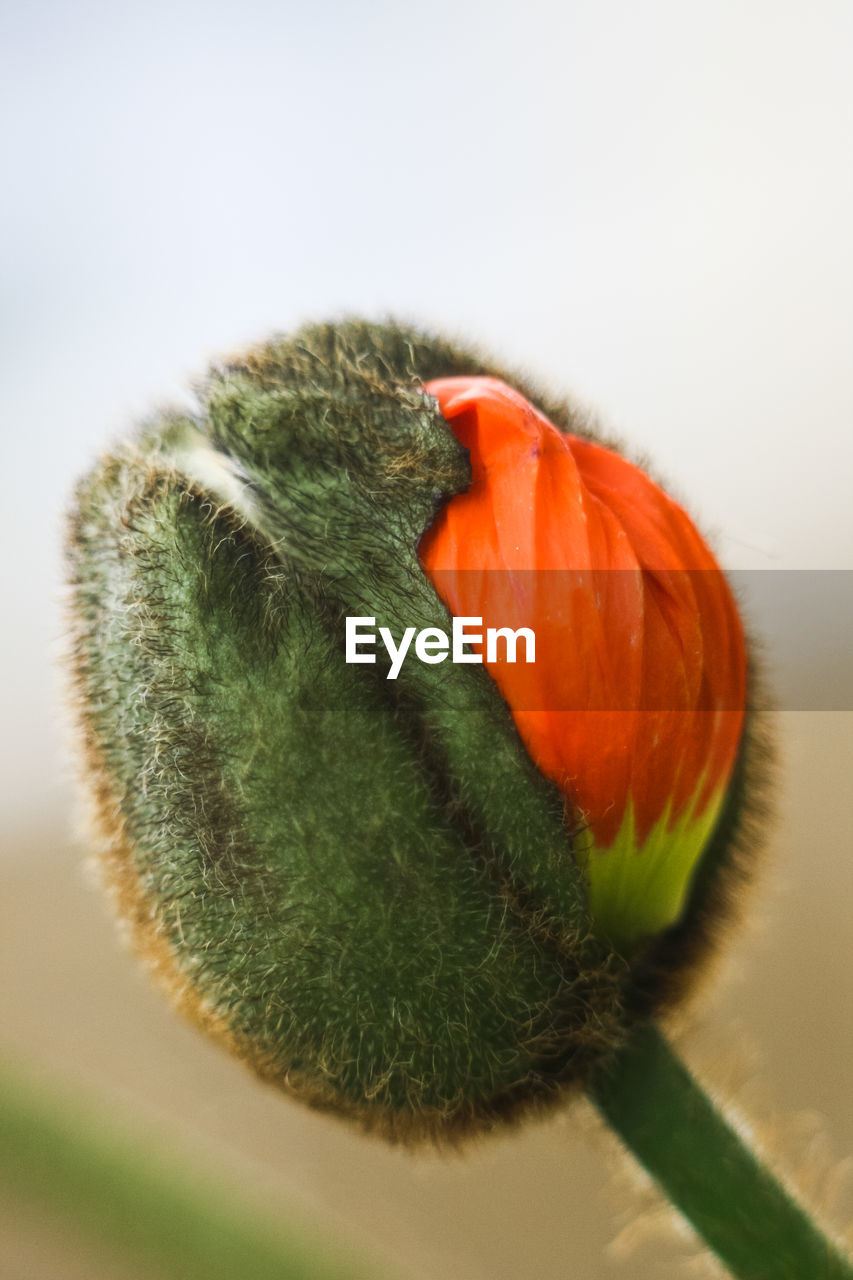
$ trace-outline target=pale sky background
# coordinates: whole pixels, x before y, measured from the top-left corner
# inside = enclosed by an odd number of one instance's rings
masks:
[[[154,405],[177,396],[213,355],[301,322],[348,312],[419,320],[481,344],[595,406],[634,451],[645,453],[712,534],[726,564],[752,568],[852,568],[853,434],[853,7],[846,3],[735,2],[432,3],[155,3],[127,6],[90,2],[7,4],[2,15],[2,363],[5,619],[2,635],[7,830],[26,824],[33,807],[58,809],[68,802],[60,771],[51,649],[59,632],[59,525],[73,482],[107,441]]]
[[[153,408],[180,396],[213,356],[315,318],[392,313],[475,343],[595,408],[635,455],[645,455],[712,536],[724,565],[747,570],[853,570],[853,5],[846,0],[568,0],[316,3],[156,0],[143,4],[7,0],[0,10],[0,429],[2,433],[2,835],[0,853],[0,1053],[90,1098],[100,1111],[225,1170],[287,1213],[294,1204],[395,1257],[412,1280],[556,1280],[574,1272],[589,1280],[659,1280],[683,1273],[659,1242],[618,1265],[607,1246],[637,1202],[619,1216],[602,1190],[608,1164],[571,1113],[450,1164],[409,1162],[280,1099],[177,1020],[117,945],[105,905],[82,881],[83,848],[70,844],[71,804],[54,658],[62,637],[60,526],[75,481],[105,446]],[[853,1053],[851,800],[853,714],[793,712],[783,717],[779,829],[750,921],[728,950],[734,985],[715,985],[707,1066],[722,1078],[734,1046],[757,1047],[758,1075],[787,1114],[816,1108],[841,1157],[853,1150],[849,1064]],[[766,643],[772,654],[792,631],[804,670],[832,674],[853,648],[851,604],[823,605],[820,633],[797,594]],[[43,1222],[19,1239],[20,1275],[102,1277],[93,1261],[32,1261],[51,1233]]]

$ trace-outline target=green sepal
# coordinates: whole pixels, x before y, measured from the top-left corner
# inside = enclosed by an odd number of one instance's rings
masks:
[[[268,1077],[319,1105],[339,1109],[394,1133],[443,1132],[485,1122],[560,1092],[618,1039],[617,986],[606,963],[593,964],[587,920],[563,923],[559,943],[507,882],[502,853],[461,808],[456,788],[440,775],[428,735],[417,737],[409,704],[390,698],[383,671],[345,665],[339,642],[340,603],[321,574],[288,566],[277,548],[235,512],[165,463],[170,446],[105,460],[80,491],[74,529],[74,584],[77,606],[76,675],[110,857],[132,861],[136,939],[184,1005]],[[194,423],[166,423],[169,441],[193,439]]]

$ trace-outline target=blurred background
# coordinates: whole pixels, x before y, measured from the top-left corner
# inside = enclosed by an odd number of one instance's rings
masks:
[[[712,537],[724,566],[761,578],[783,571],[788,608],[765,625],[769,663],[805,679],[822,672],[821,696],[781,694],[779,818],[745,928],[734,937],[716,981],[679,1030],[685,1058],[736,1103],[801,1181],[817,1173],[817,1194],[838,1227],[853,1213],[849,1191],[831,1208],[841,1158],[853,1153],[850,1071],[853,1046],[852,698],[840,675],[851,647],[853,427],[853,8],[839,0],[493,2],[271,4],[261,0],[35,3],[0,10],[2,203],[3,665],[0,1056],[33,1082],[189,1165],[198,1163],[271,1213],[409,1280],[509,1280],[516,1277],[650,1280],[697,1271],[697,1248],[630,1176],[584,1106],[449,1159],[391,1151],[274,1095],[173,1016],[121,946],[106,906],[85,872],[87,850],[76,829],[56,656],[62,642],[62,523],[75,480],[102,449],[154,406],[180,399],[211,357],[313,318],[397,315],[476,343],[592,407],[635,456],[647,456]],[[26,1197],[13,1183],[0,1196],[0,1276],[142,1279],[154,1274]],[[822,583],[819,627],[800,604],[797,583]]]

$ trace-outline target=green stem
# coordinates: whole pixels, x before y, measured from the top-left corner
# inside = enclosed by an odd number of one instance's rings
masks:
[[[709,1247],[739,1280],[852,1280],[853,1265],[764,1166],[721,1115],[654,1025],[638,1027],[630,1040],[590,1089],[591,1097],[616,1132]]]

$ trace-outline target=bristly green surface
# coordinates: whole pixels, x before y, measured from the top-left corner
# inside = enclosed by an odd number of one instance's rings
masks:
[[[157,1151],[113,1132],[101,1121],[5,1072],[0,1075],[0,1180],[24,1203],[34,1200],[68,1226],[73,1236],[105,1244],[165,1280],[375,1280],[382,1274],[375,1265],[311,1241],[308,1231],[299,1232],[259,1212],[256,1206],[235,1198],[233,1190],[165,1158]]]
[[[421,625],[448,620],[417,562],[416,544],[442,501],[468,484],[468,461],[419,380],[448,370],[446,347],[391,330],[355,325],[313,329],[210,375],[199,420],[166,419],[96,469],[79,490],[71,549],[75,615],[75,679],[108,877],[138,944],[182,1007],[282,1087],[394,1136],[450,1136],[556,1097],[619,1042],[619,969],[591,937],[585,896],[557,792],[531,765],[495,687],[481,669],[450,669],[442,682],[421,665],[394,688],[381,668],[343,663],[342,624],[345,613],[389,611],[390,617]]]

